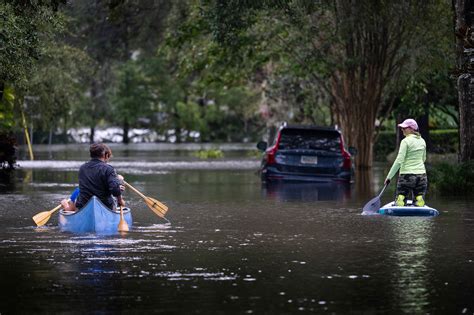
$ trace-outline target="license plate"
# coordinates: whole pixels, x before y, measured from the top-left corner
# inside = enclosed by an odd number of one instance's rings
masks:
[[[318,162],[317,156],[301,156],[301,163],[304,164],[317,164]]]

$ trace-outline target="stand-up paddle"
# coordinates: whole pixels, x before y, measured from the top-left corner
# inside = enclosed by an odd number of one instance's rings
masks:
[[[369,201],[363,208],[363,210],[362,214],[373,214],[378,212],[380,208],[381,205],[380,198],[386,188],[387,188],[388,184],[389,183],[385,184],[379,195]]]

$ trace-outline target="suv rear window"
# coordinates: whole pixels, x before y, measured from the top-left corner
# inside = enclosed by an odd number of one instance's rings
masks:
[[[307,150],[322,150],[334,152],[341,152],[341,142],[339,133],[334,131],[318,130],[285,128],[281,130],[281,135],[279,145],[279,149],[284,150],[306,149]]]

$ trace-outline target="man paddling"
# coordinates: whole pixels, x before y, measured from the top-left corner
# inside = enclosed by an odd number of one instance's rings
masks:
[[[78,209],[82,208],[94,195],[100,199],[108,208],[113,209],[116,207],[113,196],[115,197],[118,205],[125,206],[125,203],[120,192],[124,189],[121,183],[123,177],[117,174],[114,168],[107,163],[112,156],[112,151],[108,146],[102,143],[95,143],[90,145],[90,154],[91,160],[82,165],[79,170],[79,188],[80,192],[75,204]]]

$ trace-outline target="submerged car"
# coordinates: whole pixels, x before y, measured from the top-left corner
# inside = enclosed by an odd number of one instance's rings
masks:
[[[351,157],[356,154],[356,149],[351,147],[346,151],[344,144],[343,136],[339,130],[335,128],[311,126],[299,126],[283,125],[279,130],[272,145],[269,148],[266,142],[262,141],[257,144],[257,148],[264,152],[260,170],[261,177],[263,181],[275,181],[279,180],[298,181],[328,182],[330,181],[349,182],[353,181],[354,170],[353,161]]]

